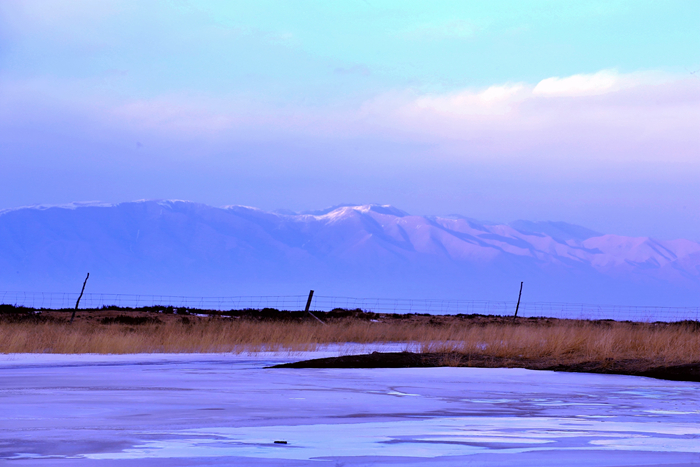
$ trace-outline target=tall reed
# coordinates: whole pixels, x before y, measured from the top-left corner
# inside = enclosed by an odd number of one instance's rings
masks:
[[[525,322],[517,325],[506,321],[472,323],[468,320],[445,320],[439,325],[425,321],[392,320],[377,322],[353,319],[335,320],[324,326],[317,322],[202,319],[189,324],[175,321],[130,326],[120,324],[100,325],[78,320],[71,325],[60,322],[30,323],[0,323],[0,353],[98,353],[102,354],[220,352],[255,352],[264,350],[293,351],[313,350],[325,344],[359,343],[364,344],[399,342],[409,343],[423,352],[453,352],[472,355],[486,355],[501,358],[551,359],[564,362],[612,359],[643,359],[672,364],[700,361],[700,332],[691,325],[661,325],[637,323],[610,323],[564,320]]]

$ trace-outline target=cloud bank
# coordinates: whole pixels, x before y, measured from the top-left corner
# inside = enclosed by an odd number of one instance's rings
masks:
[[[123,98],[90,92],[91,83],[87,83],[86,92],[77,92],[82,83],[39,81],[24,83],[1,82],[3,94],[8,97],[1,117],[9,124],[27,124],[50,115],[77,115],[115,131],[143,131],[177,139],[223,139],[257,135],[266,138],[292,135],[323,138],[382,138],[441,144],[459,142],[465,157],[516,155],[544,149],[558,149],[538,157],[567,157],[575,154],[595,159],[677,161],[697,163],[697,149],[700,145],[700,79],[652,73],[619,74],[609,69],[597,73],[545,78],[537,83],[502,83],[479,89],[466,89],[445,93],[421,93],[412,89],[396,90],[339,107],[307,106],[273,106],[234,95],[215,96],[204,93],[170,93],[151,98]]]
[[[471,89],[443,94],[398,94],[381,96],[363,105],[361,112],[369,128],[373,127],[425,140],[458,142],[457,147],[464,157],[491,157],[527,155],[538,159],[582,158],[613,162],[640,161],[698,163],[697,150],[700,145],[700,136],[697,130],[700,119],[700,80],[670,76],[654,73],[622,74],[604,69],[598,73],[546,78],[535,84],[521,83],[506,83],[475,90]]]

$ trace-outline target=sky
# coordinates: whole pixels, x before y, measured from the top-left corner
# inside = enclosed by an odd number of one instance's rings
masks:
[[[183,199],[214,205],[242,204],[265,209],[313,210],[343,203],[390,204],[413,214],[459,214],[490,221],[549,220],[576,223],[605,233],[700,240],[700,1],[375,1],[255,1],[5,0],[0,5],[0,208],[81,201],[119,202],[140,199]]]

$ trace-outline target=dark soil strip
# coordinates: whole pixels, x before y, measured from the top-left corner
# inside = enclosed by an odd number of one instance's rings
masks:
[[[270,368],[398,368],[450,366],[492,368],[521,368],[538,370],[643,376],[666,380],[700,382],[700,362],[671,366],[659,366],[650,361],[640,360],[618,360],[592,361],[563,364],[545,360],[515,359],[476,355],[467,355],[455,353],[412,353],[408,352],[392,353],[383,353],[375,352],[370,354],[344,356],[309,360],[286,364],[276,365]]]

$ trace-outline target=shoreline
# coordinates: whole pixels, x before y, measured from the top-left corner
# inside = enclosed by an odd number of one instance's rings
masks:
[[[448,367],[497,368],[520,368],[532,370],[638,376],[673,381],[700,382],[700,362],[688,363],[676,365],[658,365],[653,362],[637,359],[593,361],[582,361],[567,363],[558,363],[545,359],[504,358],[480,355],[471,355],[452,352],[415,353],[411,352],[374,352],[369,354],[349,355],[306,360],[290,363],[274,365],[268,368],[311,368],[326,369],[361,368],[365,369],[376,368],[415,368]]]

